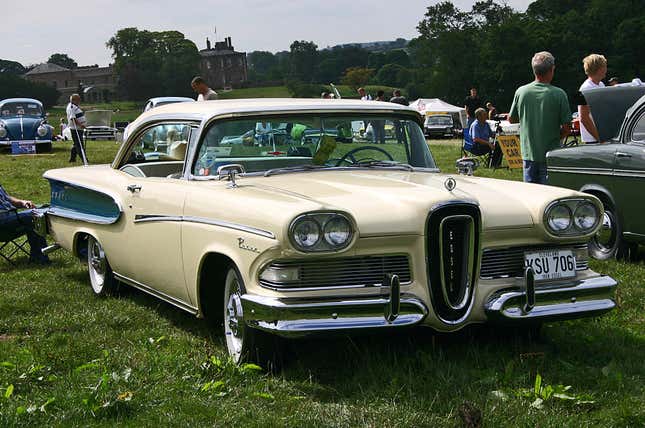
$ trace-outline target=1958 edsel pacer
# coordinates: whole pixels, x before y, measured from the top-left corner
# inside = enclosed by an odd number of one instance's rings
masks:
[[[264,358],[273,351],[273,335],[295,337],[319,332],[398,328],[420,324],[442,331],[453,331],[472,323],[532,324],[601,314],[614,308],[615,280],[588,269],[586,243],[599,227],[603,207],[595,196],[561,188],[439,173],[424,137],[421,117],[411,109],[390,103],[339,100],[294,100],[290,99],[179,103],[153,109],[139,116],[111,165],[70,168],[46,171],[51,187],[51,207],[47,216],[50,232],[57,243],[88,261],[90,282],[96,295],[108,294],[118,281],[140,289],[196,315],[223,323],[228,349],[235,361]],[[368,124],[396,129],[384,144],[373,144],[358,132]]]

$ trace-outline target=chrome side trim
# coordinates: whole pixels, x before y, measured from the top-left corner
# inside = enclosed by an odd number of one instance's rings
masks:
[[[81,221],[94,224],[99,224],[104,225],[117,223],[121,216],[122,210],[116,219],[106,219],[105,217],[92,215],[83,213],[80,213],[76,211],[62,208],[51,207],[47,209],[46,214],[53,216],[72,220]]]
[[[572,173],[592,175],[612,175],[612,169],[600,168],[564,167],[548,167],[547,170],[548,172],[561,173]]]
[[[176,216],[154,215],[136,215],[135,218],[134,223],[156,222],[184,222],[204,224],[236,230],[253,234],[271,239],[276,239],[275,235],[272,232],[257,228],[240,224],[224,221],[200,217],[188,216]]]
[[[276,298],[244,294],[242,300],[245,322],[248,326],[262,330],[285,337],[298,337],[313,333],[412,326],[421,323],[428,314],[428,310],[424,303],[416,297],[411,295],[401,294],[398,316],[389,323],[385,316],[385,310],[390,301],[390,297],[380,297],[328,300],[320,299]]]
[[[641,171],[629,170],[619,169],[615,169],[613,175],[622,177],[637,178],[645,178],[645,173]]]
[[[645,235],[633,232],[623,232],[623,236],[628,237],[641,239],[645,239]]]
[[[595,175],[614,176],[632,178],[645,178],[645,173],[639,171],[620,169],[615,169],[615,170],[603,168],[593,168],[571,167],[548,167],[546,171],[556,173],[566,173],[590,175]]]
[[[194,315],[198,314],[198,309],[184,302],[166,294],[156,290],[146,285],[136,281],[123,275],[113,272],[116,279],[126,284],[138,289],[162,300],[168,303]]]

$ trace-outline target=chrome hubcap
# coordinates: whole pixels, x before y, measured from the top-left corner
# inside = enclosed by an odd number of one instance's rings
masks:
[[[91,237],[88,254],[88,264],[91,284],[93,289],[96,293],[101,293],[105,282],[105,275],[107,262],[106,261],[105,254],[100,244]]]
[[[241,338],[241,334],[243,319],[243,312],[240,298],[238,293],[229,296],[227,307],[228,317],[228,323],[229,329],[233,336],[237,338]]]
[[[603,215],[602,224],[595,236],[595,240],[600,247],[606,250],[608,250],[612,248],[615,237],[615,228],[613,220],[611,215],[606,212]]]
[[[244,317],[241,299],[241,292],[239,282],[235,272],[231,270],[227,276],[225,286],[225,292],[224,323],[227,346],[229,353],[236,362],[240,360],[244,344]]]

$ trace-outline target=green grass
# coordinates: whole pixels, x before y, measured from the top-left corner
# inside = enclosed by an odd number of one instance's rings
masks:
[[[463,426],[459,414],[466,402],[481,412],[485,426],[532,427],[636,427],[645,425],[645,319],[643,314],[645,265],[641,263],[592,262],[593,268],[619,279],[618,309],[603,317],[546,325],[542,341],[535,341],[499,328],[473,327],[455,334],[438,334],[422,328],[377,335],[326,337],[290,342],[286,348],[287,364],[282,372],[268,375],[250,366],[239,368],[228,362],[221,333],[210,331],[204,322],[140,292],[126,288],[117,298],[96,299],[88,284],[86,268],[63,250],[52,254],[53,265],[37,269],[23,263],[14,268],[0,264],[0,426],[236,426],[293,427],[326,426]],[[66,166],[70,143],[56,143],[53,156],[20,157],[0,156],[0,181],[10,193],[42,203],[48,201],[48,186],[40,175],[49,168]],[[530,407],[539,394],[530,393],[539,372],[544,386],[570,385],[574,400],[548,398],[541,408]],[[454,171],[454,161],[459,155],[459,144],[431,141],[431,148],[444,171]],[[88,142],[88,155],[93,162],[109,162],[118,146],[110,142]],[[479,169],[478,174],[520,180],[519,171]]]
[[[291,96],[286,86],[275,86],[273,87],[261,87],[253,88],[235,89],[228,91],[218,91],[219,99],[230,99],[253,98],[290,98]]]

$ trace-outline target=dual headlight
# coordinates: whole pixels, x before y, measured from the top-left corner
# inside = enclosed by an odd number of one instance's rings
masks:
[[[352,224],[348,217],[340,213],[311,213],[297,217],[291,224],[289,230],[289,235],[291,242],[296,249],[305,252],[336,251],[340,250],[346,247],[351,243],[354,233]]]
[[[557,201],[549,205],[545,211],[544,221],[548,229],[552,234],[559,235],[582,235],[590,233],[596,228],[599,223],[601,210],[596,204],[589,200],[581,199],[570,199]]]

